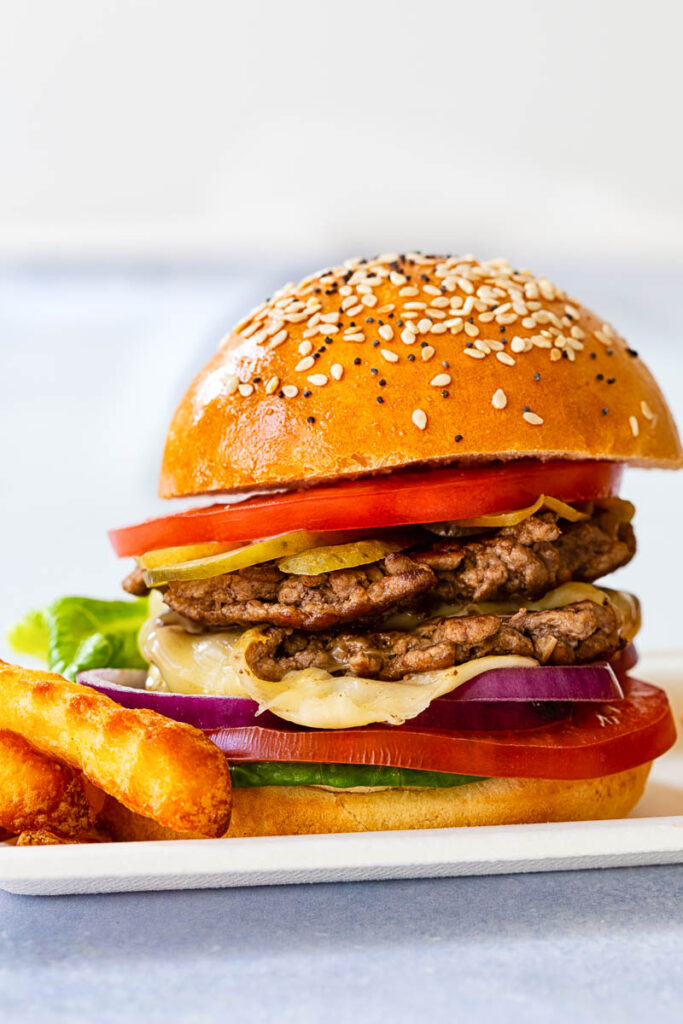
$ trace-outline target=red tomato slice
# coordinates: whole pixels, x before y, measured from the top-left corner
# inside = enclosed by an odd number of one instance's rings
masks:
[[[110,531],[109,536],[116,553],[121,557],[140,555],[156,549],[210,541],[244,542],[301,529],[321,531],[364,529],[462,519],[484,514],[493,514],[527,506],[543,493],[569,502],[609,497],[617,493],[623,469],[619,463],[564,460],[520,460],[492,466],[436,469],[416,471],[409,470],[301,490],[251,498],[241,504],[204,507]]]
[[[251,727],[217,730],[208,734],[232,761],[290,761],[380,765],[482,776],[563,779],[591,778],[623,771],[658,757],[672,746],[677,735],[666,693],[651,685],[629,678],[625,700],[605,705],[576,705],[568,718],[541,729],[519,731],[471,732],[416,729],[408,724],[399,727],[373,726],[350,730],[329,731]]]

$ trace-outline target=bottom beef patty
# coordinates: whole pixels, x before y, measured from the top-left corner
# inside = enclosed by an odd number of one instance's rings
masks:
[[[250,667],[261,678],[277,682],[290,670],[316,667],[335,673],[346,672],[355,676],[396,681],[411,673],[447,668],[486,655],[518,655],[532,657],[543,663],[566,665],[585,663],[610,657],[624,645],[615,613],[610,604],[600,605],[590,601],[582,601],[554,610],[529,612],[523,609],[511,616],[479,615],[431,619],[412,632],[390,631],[354,633],[346,632],[309,634],[272,627],[265,632],[266,642],[254,645],[249,652]]]

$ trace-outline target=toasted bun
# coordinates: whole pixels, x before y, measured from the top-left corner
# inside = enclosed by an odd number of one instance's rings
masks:
[[[169,428],[160,479],[162,497],[311,484],[417,464],[531,456],[621,460],[643,466],[677,467],[683,460],[675,423],[660,390],[642,360],[610,326],[546,280],[512,268],[502,260],[480,263],[471,258],[441,258],[413,255],[354,261],[288,286],[238,324],[184,396]]]
[[[627,814],[641,797],[652,764],[648,763],[619,773],[588,780],[491,779],[450,789],[419,789],[397,788],[375,791],[333,791],[315,787],[261,787],[233,789],[233,808],[228,837],[353,832],[619,818]],[[101,818],[114,839],[129,841],[160,839],[201,838],[194,834],[173,832],[150,819],[141,817],[108,796]]]

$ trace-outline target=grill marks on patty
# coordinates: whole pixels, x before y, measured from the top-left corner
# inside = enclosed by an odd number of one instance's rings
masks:
[[[307,634],[274,628],[267,630],[264,641],[250,648],[248,659],[252,670],[261,678],[278,682],[288,671],[313,667],[368,678],[396,681],[411,673],[448,668],[485,655],[513,654],[532,657],[544,664],[573,665],[610,657],[623,646],[615,613],[608,601],[602,606],[588,600],[550,611],[519,611],[511,616],[483,615],[432,619],[409,633],[399,631]]]
[[[421,595],[435,587],[436,577],[429,567],[402,553],[394,553],[373,564],[314,576],[286,575],[273,563],[262,564],[211,579],[169,584],[164,595],[165,602],[177,612],[192,620],[208,626],[266,623],[306,630],[321,630],[359,620],[372,619],[413,602]]]

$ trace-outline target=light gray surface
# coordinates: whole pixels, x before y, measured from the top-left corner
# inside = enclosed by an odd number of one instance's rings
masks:
[[[167,894],[37,898],[0,895],[0,1001],[2,1019],[8,1022],[175,1022],[234,1021],[303,1024],[308,1022],[499,1021],[622,1024],[627,1020],[679,1021],[683,987],[683,871],[675,866],[527,876],[309,886]]]

